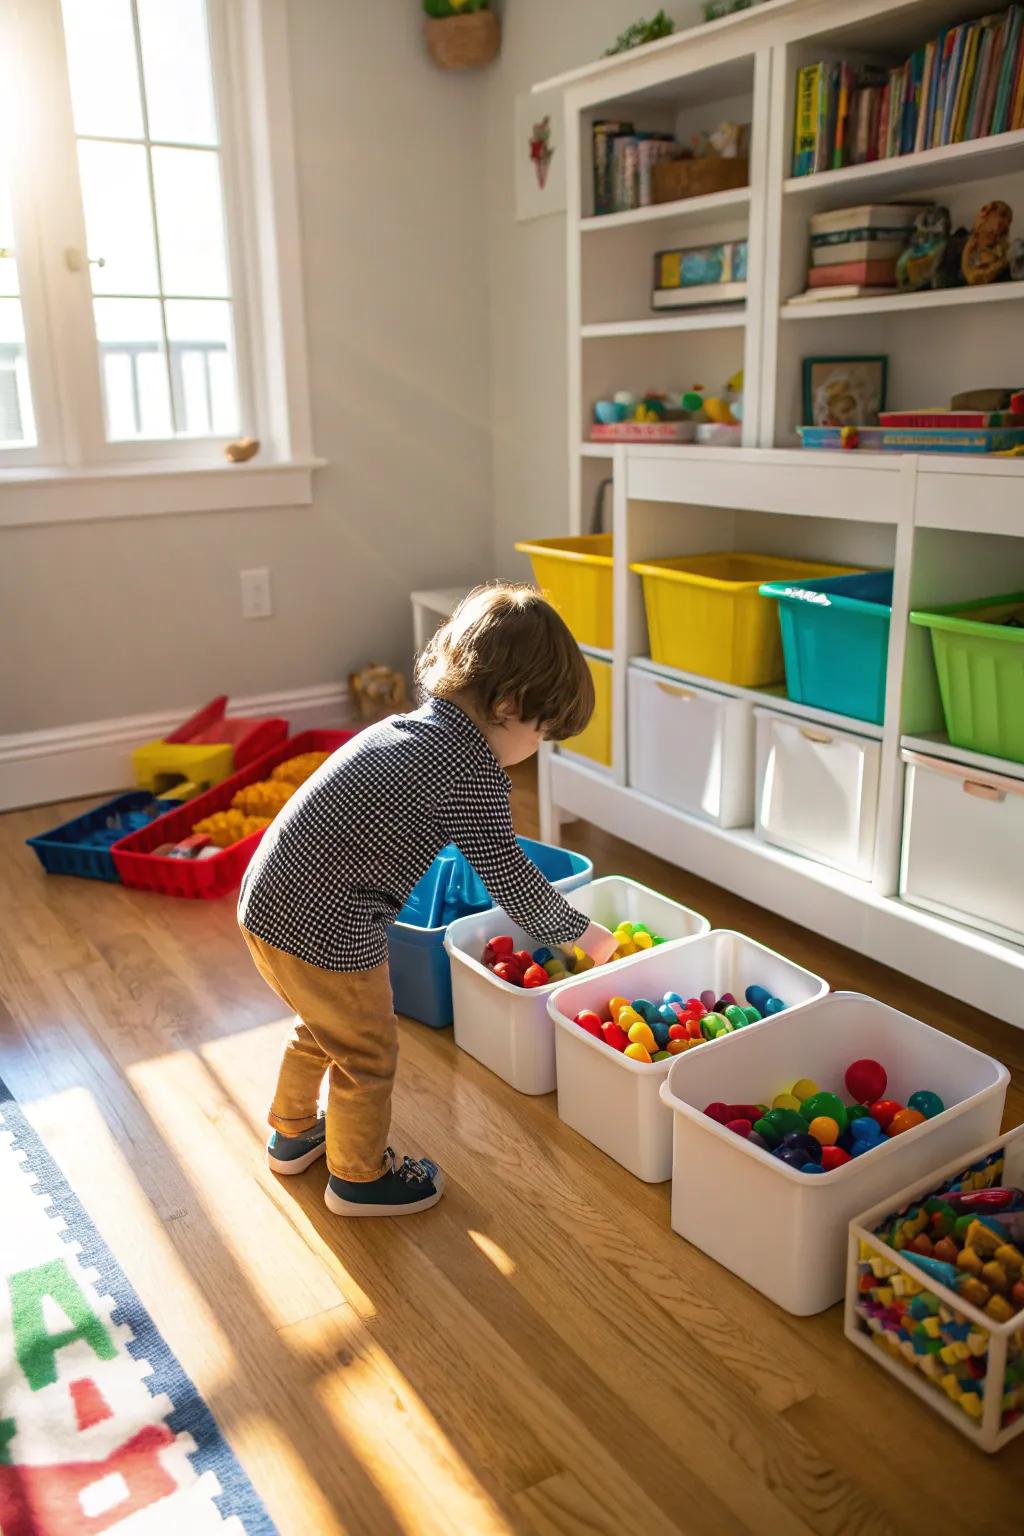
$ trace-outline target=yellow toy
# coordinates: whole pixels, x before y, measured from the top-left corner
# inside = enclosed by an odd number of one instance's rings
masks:
[[[255,783],[239,790],[232,799],[231,805],[245,814],[273,818],[294,792],[296,785],[268,780]]]
[[[214,813],[196,823],[193,829],[194,833],[207,835],[218,848],[226,848],[255,832],[262,830],[270,824],[271,818],[258,816],[248,816],[236,809]]]
[[[298,755],[272,769],[271,779],[275,781],[290,784],[297,787],[313,774],[331,754],[315,751]]]

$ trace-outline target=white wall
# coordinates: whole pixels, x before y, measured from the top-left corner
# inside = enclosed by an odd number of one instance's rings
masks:
[[[600,56],[626,26],[660,7],[652,0],[504,0],[502,54],[490,72],[487,106],[488,254],[490,267],[492,416],[494,436],[494,514],[496,571],[503,576],[527,576],[528,563],[512,551],[516,538],[568,532],[566,277],[564,214],[520,223],[515,218],[513,126],[515,96],[537,82]],[[678,25],[692,25],[699,17],[698,0],[677,0],[663,7]]]
[[[0,735],[193,704],[221,691],[244,695],[335,680],[370,659],[406,666],[412,649],[408,591],[488,574],[492,549],[490,424],[483,128],[488,77],[444,75],[425,56],[418,5],[411,0],[290,0],[291,56],[316,452],[328,459],[310,508],[15,530],[0,535],[0,644],[3,650]],[[241,621],[238,569],[263,563],[271,568],[276,612],[269,621]]]

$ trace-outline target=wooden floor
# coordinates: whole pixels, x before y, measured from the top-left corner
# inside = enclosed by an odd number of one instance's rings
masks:
[[[70,812],[54,807],[0,818],[0,1068],[235,1446],[284,1536],[468,1536],[512,1532],[541,1536],[798,1536],[1019,1535],[1024,1531],[1024,1436],[995,1460],[985,1457],[843,1340],[840,1311],[794,1321],[670,1232],[668,1186],[643,1186],[559,1123],[554,1098],[522,1098],[454,1047],[450,1033],[404,1024],[393,1135],[399,1149],[435,1155],[449,1173],[448,1195],[432,1213],[398,1222],[344,1223],[324,1209],[322,1166],[294,1180],[276,1180],[263,1164],[263,1116],[286,1021],[253,970],[235,928],[232,905],[173,901],[90,882],[44,877],[21,840]],[[1024,1035],[578,823],[565,840],[593,857],[598,873],[629,873],[705,912],[715,925],[741,928],[842,986],[870,992],[1002,1058],[1014,1071],[1006,1124],[1024,1121]],[[535,796],[525,775],[516,788],[520,829],[535,831]]]

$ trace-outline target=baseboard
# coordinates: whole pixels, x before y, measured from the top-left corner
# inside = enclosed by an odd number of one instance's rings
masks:
[[[131,749],[165,734],[187,717],[190,709],[181,707],[159,713],[73,725],[17,735],[0,736],[0,811],[115,791],[132,783]],[[351,723],[347,688],[341,683],[328,683],[270,694],[232,699],[228,712],[231,716],[282,716],[289,721],[291,734],[310,728],[335,728]]]

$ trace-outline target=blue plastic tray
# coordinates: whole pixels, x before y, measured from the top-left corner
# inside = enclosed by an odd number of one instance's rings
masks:
[[[121,794],[50,830],[27,840],[28,847],[33,848],[46,872],[116,882],[118,878],[110,847],[120,838],[145,826],[163,812],[176,808],[178,803],[160,800],[147,791],[139,790]]]
[[[778,600],[788,695],[792,700],[881,725],[884,717],[888,646],[893,584],[893,571],[876,571],[799,582],[777,581],[760,585],[761,595]]]
[[[445,1028],[453,1023],[450,959],[443,946],[447,925],[460,916],[489,909],[493,904],[477,874],[458,851],[449,845],[439,856],[415,889],[396,921],[388,930],[390,973],[396,1011],[435,1028]],[[585,856],[521,837],[517,841],[542,872],[563,895],[590,882],[594,866]]]

